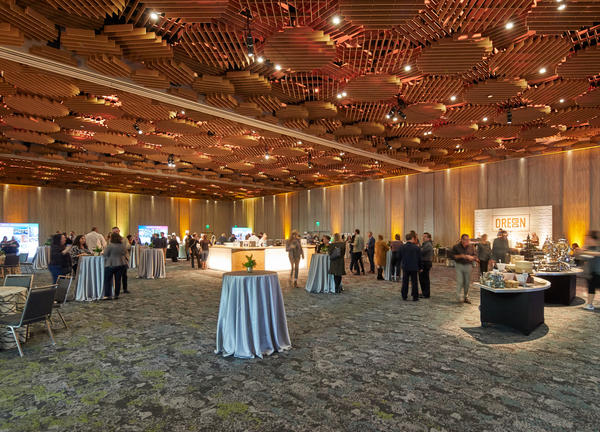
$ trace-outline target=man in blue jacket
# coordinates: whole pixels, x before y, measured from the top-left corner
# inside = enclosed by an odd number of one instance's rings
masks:
[[[414,301],[418,301],[418,275],[421,268],[421,251],[417,243],[416,235],[410,233],[406,235],[406,243],[401,247],[402,263],[402,268],[403,272],[402,279],[402,287],[401,292],[403,300],[407,300],[409,280],[411,281],[411,295]]]
[[[368,231],[368,237],[367,244],[365,250],[367,254],[369,261],[370,265],[370,269],[369,273],[375,273],[374,252],[375,254],[375,239],[372,232]]]

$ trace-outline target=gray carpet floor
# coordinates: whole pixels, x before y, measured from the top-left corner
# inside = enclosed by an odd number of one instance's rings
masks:
[[[69,303],[64,313],[70,327],[63,330],[55,319],[57,346],[51,346],[42,326],[35,325],[33,337],[25,346],[26,358],[19,358],[16,350],[0,351],[0,431],[456,431],[600,431],[600,313],[583,311],[584,285],[578,287],[578,297],[572,306],[546,306],[544,324],[527,337],[502,327],[481,328],[479,320],[479,291],[472,290],[473,305],[454,303],[454,271],[437,265],[432,271],[432,299],[403,303],[398,284],[376,281],[373,275],[344,277],[344,295],[312,295],[289,286],[285,273],[280,275],[293,350],[261,359],[242,360],[214,355],[221,278],[219,272],[191,270],[186,263],[168,264],[166,280],[138,280],[130,270],[130,293],[113,302]],[[36,286],[49,281],[48,272],[36,273]]]

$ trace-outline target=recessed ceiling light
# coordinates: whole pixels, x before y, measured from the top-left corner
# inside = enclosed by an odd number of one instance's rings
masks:
[[[486,97],[488,98],[492,98],[493,96],[494,95],[490,94]]]
[[[413,68],[409,65],[406,65],[404,68],[405,71],[407,72],[411,70]]]
[[[342,94],[337,94],[337,99],[341,99],[342,98]]]
[[[342,93],[343,98],[344,97],[348,96],[347,95],[347,94],[344,90]]]
[[[539,69],[539,73],[542,74],[546,73],[547,71],[548,70],[544,67],[543,67]]]
[[[258,63],[262,63],[264,62],[264,58],[261,56],[260,56],[256,59]]]
[[[298,142],[297,140],[297,144],[300,145],[302,144],[302,141],[299,140]]]
[[[455,97],[454,95],[450,97],[451,102],[452,101],[456,101],[456,95]]]
[[[340,152],[339,154],[340,156],[344,156],[345,154],[345,152]]]
[[[559,101],[559,103],[564,103],[565,101],[565,99],[561,98]]]
[[[332,23],[335,25],[339,25],[341,22],[341,18],[338,16],[334,16],[332,19]]]
[[[184,112],[186,111],[182,110],[179,112],[183,115],[186,113]]]
[[[398,118],[397,117],[393,117],[392,121],[393,119],[393,123],[394,122],[398,121]]]
[[[277,64],[276,63],[275,68],[278,72],[279,71],[283,68],[279,65]]]
[[[456,148],[460,148],[460,144],[456,144]]]
[[[488,117],[483,117],[482,121],[483,120],[485,122],[489,121],[488,120]]]
[[[564,10],[566,8],[566,4],[562,4],[560,5],[559,5],[557,9],[560,11]]]
[[[150,18],[153,20],[157,20],[159,17],[159,15],[155,12],[151,12],[150,14]]]
[[[509,30],[513,28],[514,26],[515,25],[511,22],[508,22],[505,26],[506,29]]]

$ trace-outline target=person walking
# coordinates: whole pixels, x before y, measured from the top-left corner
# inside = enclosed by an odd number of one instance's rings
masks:
[[[471,303],[468,296],[470,286],[470,282],[473,266],[473,262],[478,261],[478,259],[475,254],[474,248],[471,242],[468,234],[462,234],[460,242],[453,247],[450,254],[455,262],[456,277],[457,283],[456,293],[458,302]],[[461,291],[463,292],[463,296],[461,298]]]
[[[414,234],[410,233],[406,235],[406,243],[401,247],[402,273],[402,286],[401,293],[403,300],[407,300],[408,296],[408,291],[409,279],[411,283],[411,294],[413,301],[418,301],[418,274],[421,267],[421,250],[417,244],[418,240]]]
[[[300,237],[298,232],[294,230],[286,242],[286,249],[291,266],[290,279],[294,279],[293,285],[295,289],[299,285],[297,285],[299,266],[300,259],[305,257],[303,251],[301,244]]]
[[[386,264],[386,255],[389,248],[387,244],[384,240],[382,235],[378,235],[378,239],[374,245],[374,263],[377,268],[377,280],[384,280],[383,274],[383,270]]]
[[[596,231],[590,231],[585,238],[584,248],[579,248],[578,253],[578,258],[585,260],[584,269],[588,284],[588,289],[587,302],[583,307],[584,310],[593,311],[595,310],[593,303],[596,291],[596,289],[600,288],[600,232]]]
[[[477,257],[479,261],[479,270],[481,275],[488,271],[489,261],[491,257],[492,253],[491,247],[487,234],[483,234],[480,238],[477,247]]]
[[[403,245],[399,234],[395,234],[395,240],[390,242],[390,247],[392,255],[391,260],[390,281],[400,281],[401,271],[401,262],[402,260],[401,249]]]
[[[122,275],[124,268],[127,268],[127,251],[121,237],[118,233],[113,232],[110,237],[110,241],[103,253],[105,260],[105,275],[104,288],[105,296],[109,299],[118,299],[120,294],[121,287]],[[114,293],[112,289],[113,282],[114,278]]]
[[[341,284],[342,280],[342,276],[346,274],[345,269],[345,258],[346,244],[342,239],[339,233],[334,233],[333,242],[329,245],[328,252],[330,260],[330,264],[328,273],[334,276],[335,288],[335,293],[341,293],[343,289]]]
[[[365,251],[369,260],[369,262],[370,268],[369,273],[374,273],[375,271],[375,260],[374,262],[375,247],[376,241],[374,237],[372,232],[368,231],[368,238],[366,246]]]
[[[430,271],[432,267],[432,263],[434,251],[431,234],[426,232],[422,236],[421,255],[421,270],[419,274],[419,281],[421,288],[421,293],[424,298],[430,298]]]
[[[351,271],[353,268],[356,270],[354,274],[357,275],[365,275],[364,266],[362,258],[362,252],[365,248],[364,238],[360,234],[360,230],[355,228],[355,233],[354,237],[352,258],[354,265],[351,262]],[[358,268],[360,264],[360,269]]]

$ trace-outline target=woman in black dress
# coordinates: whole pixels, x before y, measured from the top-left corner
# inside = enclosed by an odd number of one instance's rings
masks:
[[[334,238],[328,249],[330,260],[329,274],[334,275],[335,287],[335,292],[339,293],[343,291],[341,286],[342,276],[346,274],[345,269],[345,263],[344,259],[346,246],[339,233],[335,233]]]

